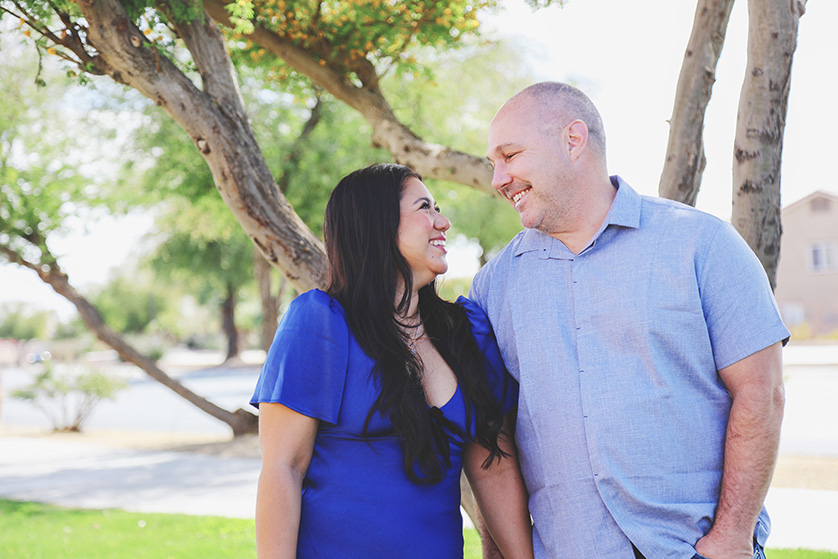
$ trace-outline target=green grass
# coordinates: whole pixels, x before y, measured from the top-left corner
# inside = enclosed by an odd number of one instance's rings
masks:
[[[821,551],[802,549],[772,549],[769,547],[766,551],[766,559],[833,559],[838,558],[838,553],[834,553],[826,551]]]
[[[198,558],[229,559],[256,558],[253,520],[183,515],[132,513],[115,510],[89,510],[67,509],[37,503],[0,500],[0,557],[11,559],[193,559]]]
[[[69,509],[37,503],[0,500],[0,559],[191,559],[200,558],[223,559],[244,559],[256,557],[253,520],[203,516],[133,513],[116,510],[91,510]],[[768,559],[838,559],[838,553],[806,550],[790,550],[768,549]],[[478,534],[473,530],[465,530],[465,559],[481,559],[481,549]]]

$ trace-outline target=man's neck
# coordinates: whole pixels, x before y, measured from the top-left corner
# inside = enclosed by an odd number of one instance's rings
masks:
[[[589,190],[590,194],[576,213],[576,221],[572,228],[550,235],[562,242],[573,254],[578,254],[589,245],[607,217],[617,192],[607,175],[604,182],[600,180],[590,186]]]

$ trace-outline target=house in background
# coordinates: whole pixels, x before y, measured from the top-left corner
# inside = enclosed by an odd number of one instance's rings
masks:
[[[781,210],[783,230],[775,296],[784,320],[790,329],[800,329],[816,336],[838,332],[838,195],[817,191]]]

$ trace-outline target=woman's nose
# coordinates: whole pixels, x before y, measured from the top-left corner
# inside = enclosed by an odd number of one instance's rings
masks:
[[[441,213],[439,213],[435,222],[435,228],[443,232],[448,230],[451,225],[450,220]]]

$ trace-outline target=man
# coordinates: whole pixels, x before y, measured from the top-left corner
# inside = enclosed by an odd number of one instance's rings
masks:
[[[763,504],[776,458],[783,407],[781,344],[790,336],[780,319],[765,273],[752,251],[729,224],[684,205],[638,194],[623,180],[606,172],[605,135],[598,111],[583,93],[564,83],[538,83],[505,103],[490,125],[488,156],[494,167],[493,186],[519,211],[524,230],[474,278],[471,295],[490,316],[507,366],[520,385],[516,440],[530,499],[536,557],[579,559],[690,558],[731,559],[760,557],[771,525]]]

